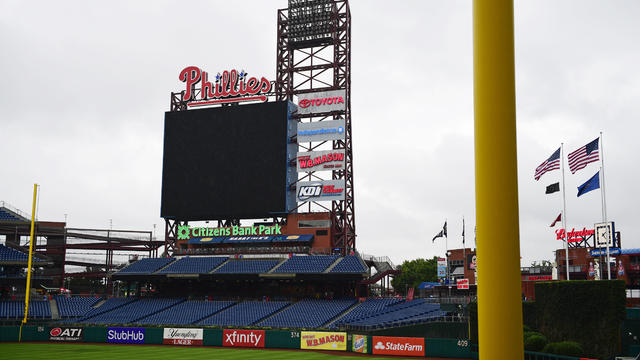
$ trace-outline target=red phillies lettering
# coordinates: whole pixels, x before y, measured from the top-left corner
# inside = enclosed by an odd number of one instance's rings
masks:
[[[195,66],[190,66],[183,69],[179,75],[179,80],[186,83],[186,88],[183,97],[183,101],[187,102],[193,100],[195,87],[200,82],[200,99],[202,100],[229,97],[263,94],[269,93],[272,89],[270,81],[264,77],[258,79],[254,77],[248,78],[245,73],[239,74],[236,69],[229,71],[223,71],[221,75],[217,76],[214,84],[208,78],[208,73]],[[260,96],[262,101],[266,101],[266,96]],[[242,101],[241,97],[238,101]]]

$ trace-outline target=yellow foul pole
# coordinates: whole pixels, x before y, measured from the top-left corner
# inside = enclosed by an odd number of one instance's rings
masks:
[[[523,338],[520,270],[516,132],[513,0],[473,0],[474,75],[475,147],[475,164],[478,268],[478,311],[479,351],[481,360],[508,360],[523,359]]]
[[[36,207],[37,189],[37,184],[34,184],[33,202],[32,211],[32,215],[30,233],[30,239],[29,252],[27,274],[26,291],[25,300],[24,317],[21,324],[19,334],[19,341],[21,341],[21,335],[22,325],[26,324],[27,322],[29,303],[31,281],[32,259],[34,238],[35,220]]]

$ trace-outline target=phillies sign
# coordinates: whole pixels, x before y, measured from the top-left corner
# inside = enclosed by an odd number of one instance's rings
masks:
[[[223,346],[240,347],[254,347],[265,348],[265,330],[241,330],[223,329]]]
[[[297,155],[297,172],[307,172],[333,170],[343,169],[345,160],[344,161],[345,155],[344,150],[332,150],[328,151],[306,152],[299,152]]]
[[[262,76],[260,80],[254,77],[249,78],[247,73],[243,71],[239,72],[237,70],[225,71],[216,75],[214,80],[209,81],[209,73],[195,66],[188,66],[181,71],[178,78],[187,85],[183,95],[182,100],[192,107],[199,106],[248,101],[267,101],[267,96],[265,95],[271,91],[271,82]],[[196,96],[196,91],[199,87],[199,96]]]
[[[574,229],[566,234],[567,241],[570,243],[573,242],[578,242],[583,240],[583,238],[594,234],[596,230],[589,230],[583,227],[583,230],[579,230],[577,231]],[[558,240],[564,240],[565,234],[565,229],[559,229],[555,231]]]

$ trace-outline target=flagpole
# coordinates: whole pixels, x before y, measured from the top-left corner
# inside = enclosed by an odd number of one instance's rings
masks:
[[[562,221],[562,225],[564,229],[564,234],[563,234],[565,245],[565,254],[566,280],[570,280],[569,263],[569,259],[568,240],[567,236],[568,230],[566,226],[566,207],[565,184],[565,176],[563,143],[561,143],[561,153],[562,175],[562,188],[563,204]]]
[[[600,173],[601,191],[602,205],[604,222],[607,229],[606,250],[607,248],[607,260],[608,280],[611,280],[610,252],[609,243],[611,238],[610,229],[607,223],[606,197],[605,187],[604,166],[604,155],[602,135],[602,130],[600,133],[600,152],[601,168]]]
[[[466,254],[465,235],[465,229],[464,214],[463,216],[463,230],[462,234],[463,238],[463,276],[466,276],[465,271],[466,273]]]
[[[448,248],[448,237],[445,230],[445,239],[446,253],[447,265],[446,269],[447,273],[447,283],[450,283],[450,270]],[[445,219],[445,227],[447,224],[447,219]]]

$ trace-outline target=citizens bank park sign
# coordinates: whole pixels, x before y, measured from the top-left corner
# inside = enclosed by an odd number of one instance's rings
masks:
[[[272,86],[270,81],[263,77],[259,79],[255,77],[248,77],[248,73],[243,70],[239,72],[235,69],[216,74],[215,79],[209,80],[209,73],[195,66],[188,66],[181,71],[179,75],[179,80],[185,83],[185,89],[183,93],[182,100],[190,107],[202,106],[218,104],[243,102],[250,101],[267,101],[267,95],[271,90]]]
[[[331,150],[327,151],[303,152],[297,153],[297,172],[310,172],[319,171],[338,170],[344,168],[345,160],[345,154],[344,150]]]

